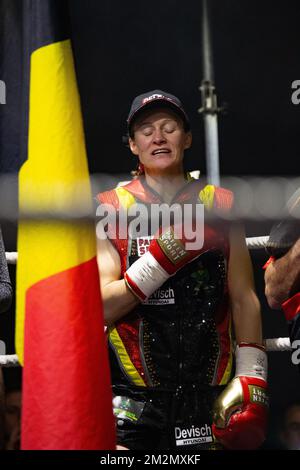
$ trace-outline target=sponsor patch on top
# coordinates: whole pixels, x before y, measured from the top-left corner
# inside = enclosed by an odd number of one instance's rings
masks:
[[[212,432],[211,427],[207,423],[202,426],[196,427],[194,425],[189,428],[184,429],[179,427],[175,427],[175,434],[176,446],[185,446],[198,444],[205,443],[213,442]]]
[[[148,236],[144,237],[138,237],[137,240],[137,249],[138,255],[139,257],[145,254],[149,249],[149,248],[151,241],[154,237],[152,236]]]
[[[143,304],[148,305],[166,305],[175,304],[175,294],[174,290],[170,287],[166,289],[158,289],[148,298],[144,301],[143,300]]]
[[[180,240],[174,238],[174,233],[172,229],[170,229],[163,234],[158,240],[158,242],[161,248],[170,261],[175,265],[179,263],[181,260],[187,256],[187,252],[184,248]]]

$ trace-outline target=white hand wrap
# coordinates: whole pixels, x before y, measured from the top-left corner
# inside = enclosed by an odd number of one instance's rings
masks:
[[[155,259],[150,252],[147,252],[131,265],[126,272],[127,277],[141,290],[144,294],[146,298],[148,297],[160,287],[170,276]]]
[[[236,348],[236,372],[235,377],[240,376],[245,376],[249,377],[260,378],[267,381],[267,369],[268,365],[267,356],[266,352],[259,348],[254,345],[238,345]]]

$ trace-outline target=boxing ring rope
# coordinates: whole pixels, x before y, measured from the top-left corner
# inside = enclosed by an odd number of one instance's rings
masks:
[[[272,338],[264,340],[265,347],[268,352],[274,352],[291,351],[292,349],[291,345],[290,340],[287,336],[282,338]]]
[[[249,249],[264,249],[267,242],[269,237],[267,236],[261,236],[259,237],[252,237],[246,238],[246,242]],[[6,252],[6,259],[8,264],[15,265],[17,264],[18,254],[17,252]]]
[[[17,264],[18,254],[17,252],[6,252],[6,260],[8,264],[15,265]]]
[[[18,360],[18,356],[15,354],[13,355],[0,355],[0,367],[16,367],[20,365]]]
[[[290,339],[287,337],[283,338],[275,338],[265,339],[264,341],[267,351],[271,352],[275,352],[288,351],[292,350]],[[249,249],[264,249],[268,240],[269,236],[262,236],[258,237],[252,237],[246,238],[246,242]],[[0,355],[0,367],[14,367],[19,366],[19,364],[17,355]],[[18,252],[6,252],[6,259],[8,264],[15,265],[17,264],[18,256]]]
[[[269,236],[261,236],[257,237],[252,237],[246,238],[246,243],[248,248],[251,249],[264,249],[266,245],[269,238]]]
[[[274,352],[291,351],[292,349],[289,338],[272,338],[264,340],[265,347],[268,352]],[[0,355],[0,367],[16,367],[20,365],[18,361],[18,357],[15,353],[15,355]]]

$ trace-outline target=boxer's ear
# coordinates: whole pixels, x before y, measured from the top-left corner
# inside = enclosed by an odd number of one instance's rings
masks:
[[[185,140],[184,148],[185,150],[191,147],[192,141],[192,134],[190,131],[186,133]]]
[[[132,153],[137,156],[139,155],[138,147],[137,146],[135,140],[130,137],[129,140],[129,146]]]

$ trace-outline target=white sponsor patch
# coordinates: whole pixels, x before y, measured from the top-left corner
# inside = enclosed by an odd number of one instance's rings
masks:
[[[202,438],[193,439],[183,440],[177,440],[176,442],[176,446],[182,446],[199,444],[203,443],[212,442],[212,437],[204,437]]]
[[[169,287],[170,288],[164,289],[157,289],[149,298],[144,301],[143,300],[143,304],[150,305],[158,305],[175,304],[175,294],[173,289]]]
[[[189,428],[182,429],[178,427],[175,427],[175,434],[176,446],[181,446],[192,445],[211,442],[213,441],[211,427],[206,424],[204,426],[198,427],[193,426]]]

